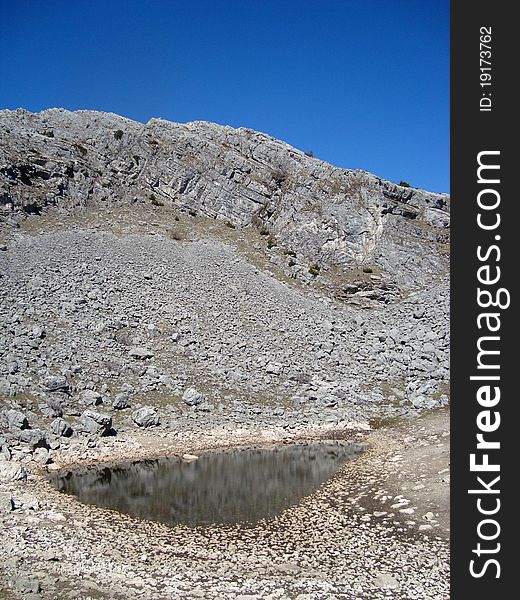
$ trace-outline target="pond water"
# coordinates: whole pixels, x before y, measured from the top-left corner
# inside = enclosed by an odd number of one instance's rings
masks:
[[[52,474],[49,479],[58,490],[77,496],[81,502],[109,508],[135,516],[170,524],[208,525],[218,523],[254,523],[261,519],[274,517],[310,494],[330,477],[342,463],[357,456],[361,451],[361,446],[340,442],[316,443],[274,446],[268,449],[240,449],[198,453],[200,459],[190,462],[174,457],[140,461]]]

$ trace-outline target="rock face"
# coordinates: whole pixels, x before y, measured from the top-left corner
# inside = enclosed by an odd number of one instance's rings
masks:
[[[247,425],[290,429],[301,424],[338,426],[442,406],[448,402],[449,367],[448,282],[449,197],[393,184],[363,171],[341,170],[261,133],[206,123],[175,124],[155,119],[144,125],[109,114],[81,111],[48,110],[38,114],[0,110],[0,376],[0,455],[8,459],[46,462],[75,444],[102,446],[116,430],[139,436],[137,429],[162,426],[160,430],[201,432]]]
[[[323,267],[349,268],[359,266],[382,269],[390,279],[406,287],[420,285],[446,270],[446,257],[449,238],[449,197],[391,183],[366,172],[336,168],[267,135],[243,128],[235,129],[206,122],[180,124],[154,119],[144,125],[112,114],[89,111],[69,112],[59,108],[35,114],[19,109],[14,111],[0,111],[0,202],[5,209],[39,214],[47,205],[68,208],[96,204],[149,204],[175,206],[191,213],[224,220],[232,226],[255,226],[270,236],[271,242]]]

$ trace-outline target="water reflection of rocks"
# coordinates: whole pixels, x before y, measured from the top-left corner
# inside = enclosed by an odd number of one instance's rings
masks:
[[[360,451],[359,445],[336,443],[302,444],[262,449],[245,449],[201,454],[199,461],[187,462],[177,457],[143,461],[110,467],[91,469],[54,476],[52,482],[60,490],[77,496],[82,502],[110,508],[136,516],[172,524],[181,522],[192,524],[228,523],[243,521],[255,522],[263,518],[273,517],[311,493],[332,475],[343,462],[356,456]]]

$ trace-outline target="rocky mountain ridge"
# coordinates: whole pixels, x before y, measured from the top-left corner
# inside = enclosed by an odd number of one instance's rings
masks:
[[[387,281],[404,289],[419,287],[446,273],[449,248],[449,196],[397,185],[379,178],[367,172],[336,168],[269,136],[245,128],[235,129],[206,122],[179,124],[153,118],[145,125],[108,113],[51,109],[35,114],[20,109],[13,111],[0,111],[0,204],[5,215],[15,211],[38,214],[47,207],[66,209],[97,205],[150,204],[171,206],[194,215],[223,220],[233,227],[257,227],[275,245],[306,260],[308,267],[342,274],[345,270],[370,269],[380,271]]]

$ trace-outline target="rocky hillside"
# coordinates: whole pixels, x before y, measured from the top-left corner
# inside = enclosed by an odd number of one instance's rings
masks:
[[[344,424],[446,403],[448,387],[448,290],[447,283],[448,197],[392,184],[365,172],[338,169],[260,133],[205,123],[175,124],[155,119],[144,125],[110,114],[52,109],[35,115],[23,110],[0,112],[1,283],[0,416],[6,446],[16,453],[39,447],[45,461],[67,436],[102,436],[121,429],[153,426],[201,428],[251,423],[291,427],[301,423]]]
[[[34,114],[21,110],[0,112],[0,528],[10,532],[0,570],[0,597],[48,600],[55,598],[282,598],[437,599],[448,595],[447,490],[448,482],[447,411],[426,412],[449,403],[448,197],[392,184],[366,172],[336,168],[263,134],[206,123],[175,124],[155,119],[144,125],[109,114],[55,110]],[[330,437],[370,443],[370,449],[313,494],[278,518],[250,530],[171,528],[82,504],[52,489],[46,476],[63,466],[173,455],[185,457],[211,449]]]
[[[401,289],[425,285],[446,272],[449,243],[449,197],[391,183],[366,172],[336,168],[266,135],[245,128],[236,129],[205,122],[182,124],[153,119],[145,125],[111,114],[88,111],[70,112],[53,108],[34,115],[24,110],[0,111],[0,203],[4,210],[38,214],[50,206],[68,209],[100,205],[166,205],[191,214],[222,220],[234,227],[255,227],[265,235],[267,241],[299,259],[291,262],[290,275],[311,278],[318,269],[335,283],[339,294],[350,295],[379,288],[374,299],[388,298],[388,294],[380,291],[396,286]],[[355,278],[345,283],[344,271],[355,273],[363,269],[375,271],[385,280],[383,286]]]

